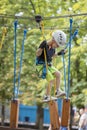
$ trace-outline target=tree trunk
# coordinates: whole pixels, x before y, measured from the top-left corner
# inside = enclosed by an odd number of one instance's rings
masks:
[[[36,128],[38,128],[38,130],[43,130],[43,109],[41,104],[37,105],[37,117],[36,124]]]
[[[2,104],[1,115],[1,125],[4,126],[5,114],[5,106],[6,105]]]

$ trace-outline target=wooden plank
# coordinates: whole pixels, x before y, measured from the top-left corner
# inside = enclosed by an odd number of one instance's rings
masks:
[[[10,118],[10,127],[13,128],[17,128],[18,126],[18,121],[19,107],[19,101],[17,100],[13,100],[11,101],[11,105]]]
[[[51,128],[51,130],[59,130],[60,126],[59,118],[58,114],[58,110],[57,103],[56,101],[51,101],[47,104],[49,104],[50,118]]]
[[[70,114],[70,99],[63,99],[62,112],[61,122],[61,126],[66,127],[68,127]]]
[[[37,129],[25,128],[12,128],[5,126],[0,126],[0,130],[35,130]]]

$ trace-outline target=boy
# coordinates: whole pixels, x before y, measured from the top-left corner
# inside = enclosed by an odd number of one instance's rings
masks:
[[[50,78],[50,85],[52,85],[52,82],[53,84],[55,77],[56,79],[56,89],[55,94],[58,98],[59,97],[66,94],[64,93],[66,92],[61,91],[60,88],[60,76],[61,76],[59,71],[54,67],[52,65],[52,58],[55,56],[65,54],[65,50],[61,50],[60,52],[56,53],[55,54],[55,49],[59,47],[63,47],[65,45],[66,41],[66,35],[63,31],[59,30],[56,30],[56,31],[52,33],[52,39],[48,41],[44,40],[40,45],[36,52],[37,60],[38,58],[38,64],[39,62],[43,62],[45,63],[47,59],[48,68],[47,66],[48,69],[47,72],[48,77],[46,78]],[[50,93],[49,87],[47,87],[47,92],[45,97],[43,98],[46,100],[48,100],[50,96],[49,97]],[[46,60],[45,57],[44,50],[45,48],[46,56]]]

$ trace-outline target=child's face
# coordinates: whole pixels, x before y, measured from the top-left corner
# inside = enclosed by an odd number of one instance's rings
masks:
[[[55,40],[53,38],[52,40],[52,48],[58,48],[59,47]]]

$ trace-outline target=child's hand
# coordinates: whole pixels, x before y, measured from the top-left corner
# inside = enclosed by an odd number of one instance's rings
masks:
[[[61,55],[66,53],[66,50],[62,49],[64,50],[61,50],[61,51],[57,53],[57,55]]]

